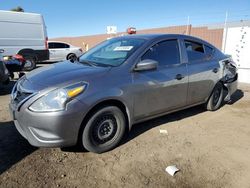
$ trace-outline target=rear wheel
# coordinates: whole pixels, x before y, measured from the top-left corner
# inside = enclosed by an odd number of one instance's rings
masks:
[[[96,153],[100,153],[108,151],[116,147],[122,139],[125,132],[126,121],[123,113],[118,107],[114,106],[108,106],[100,109],[93,113],[93,114],[89,119],[82,133],[82,145],[89,151]]]
[[[67,56],[67,60],[71,60],[69,61],[74,62],[77,60],[77,56],[74,54],[70,54]]]
[[[207,110],[212,111],[218,110],[220,108],[223,98],[223,87],[222,83],[218,82],[215,86],[211,95],[209,98],[206,106]]]

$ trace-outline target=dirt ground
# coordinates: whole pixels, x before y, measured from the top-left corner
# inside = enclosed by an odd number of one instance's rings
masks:
[[[209,112],[204,110],[202,106],[192,108],[139,124],[134,126],[129,135],[120,146],[112,151],[102,154],[97,154],[79,151],[77,148],[58,149],[38,148],[33,147],[23,138],[19,134],[16,130],[10,118],[8,110],[9,94],[11,86],[7,87],[0,86],[0,187],[106,187],[202,187],[250,187],[250,85],[241,85],[233,98],[233,104],[230,105],[226,104],[219,110],[215,112]],[[175,165],[181,170],[173,177],[166,173],[165,168],[169,165]],[[158,131],[161,129],[167,130],[169,134],[163,134]]]

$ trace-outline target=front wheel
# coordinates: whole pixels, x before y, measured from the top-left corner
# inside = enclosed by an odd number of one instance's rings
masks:
[[[215,86],[211,95],[208,100],[208,101],[206,105],[207,110],[212,111],[218,110],[220,108],[223,98],[223,87],[222,83],[218,82]]]
[[[123,113],[118,107],[114,106],[109,106],[98,109],[91,117],[90,117],[82,133],[82,146],[89,151],[96,153],[102,153],[110,150],[116,147],[122,139],[125,132],[126,122],[125,117]]]

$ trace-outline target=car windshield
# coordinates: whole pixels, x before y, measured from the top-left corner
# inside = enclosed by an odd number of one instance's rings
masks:
[[[80,63],[91,64],[97,66],[118,66],[125,62],[127,58],[139,48],[145,41],[144,39],[132,38],[114,38],[106,41],[100,44],[93,48],[89,51],[82,55],[79,60]]]

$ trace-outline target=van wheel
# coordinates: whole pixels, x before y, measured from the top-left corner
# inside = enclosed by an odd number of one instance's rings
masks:
[[[23,70],[28,71],[30,71],[36,68],[36,59],[34,57],[30,56],[25,56],[24,59],[26,60],[24,65]]]
[[[218,82],[215,86],[211,95],[208,100],[207,104],[206,105],[207,110],[212,111],[214,111],[219,109],[221,105],[223,97],[223,87],[222,83]]]
[[[84,148],[91,152],[98,153],[102,153],[110,150],[116,147],[124,136],[126,123],[125,118],[123,113],[118,107],[114,106],[109,106],[101,108],[99,110],[95,111],[91,117],[89,119],[82,133],[82,144]]]

